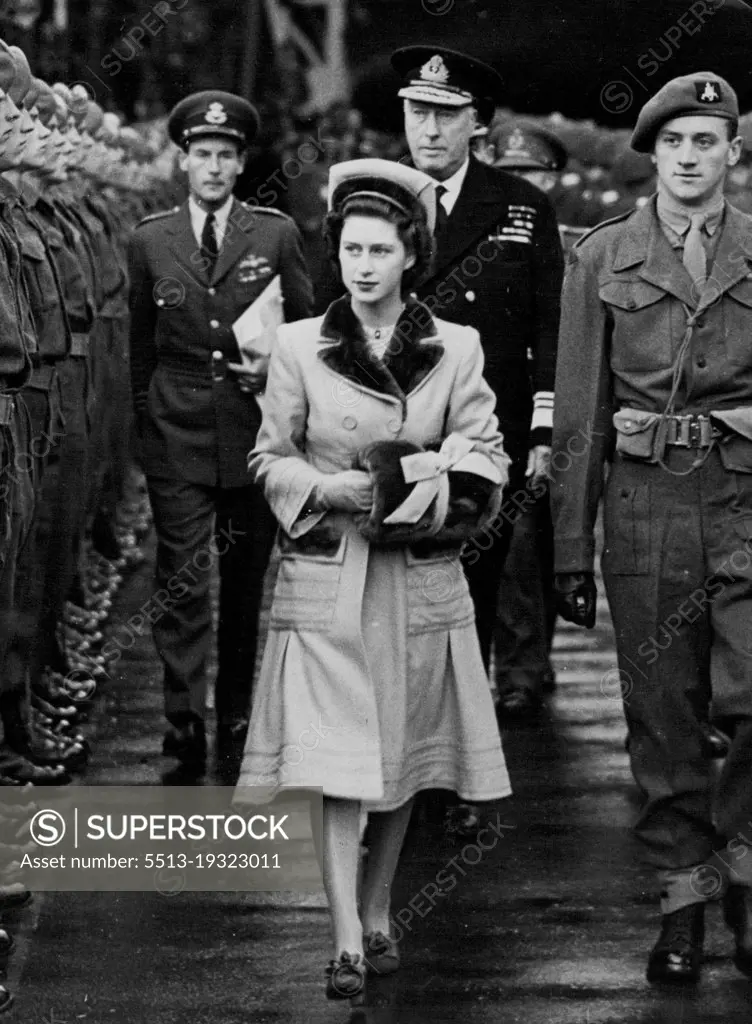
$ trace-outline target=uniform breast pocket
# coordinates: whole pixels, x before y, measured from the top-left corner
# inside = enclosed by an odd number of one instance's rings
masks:
[[[21,236],[21,244],[23,275],[29,291],[29,297],[33,312],[37,314],[55,306],[59,300],[59,295],[56,280],[44,246],[38,239],[32,236]]]
[[[641,279],[608,280],[599,287],[599,298],[608,306],[613,322],[612,364],[615,369],[632,370],[653,370],[672,366],[674,350],[673,338],[677,327],[670,297],[664,290]]]
[[[727,360],[734,364],[752,367],[752,333],[749,328],[752,321],[752,278],[745,278],[727,291],[728,301],[723,301],[720,305],[723,312],[723,331]]]

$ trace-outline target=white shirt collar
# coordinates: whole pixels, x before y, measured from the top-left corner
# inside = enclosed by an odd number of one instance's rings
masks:
[[[441,201],[447,213],[450,214],[458,198],[469,167],[470,160],[469,156],[459,169],[451,176],[447,179],[437,183],[442,185],[446,189],[446,193],[442,197]]]
[[[198,244],[200,245],[205,222],[208,211],[201,207],[193,196],[189,195],[188,203],[192,229]],[[218,249],[221,248],[234,198],[231,194],[221,208],[214,211],[215,217],[215,231]]]

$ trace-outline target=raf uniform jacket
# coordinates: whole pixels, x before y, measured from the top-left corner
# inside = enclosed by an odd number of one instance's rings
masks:
[[[291,322],[311,315],[312,292],[296,226],[290,218],[270,208],[253,208],[233,200],[221,249],[211,277],[193,233],[187,202],[171,211],[146,218],[134,231],[129,254],[131,329],[131,378],[145,470],[149,475],[210,486],[235,487],[248,485],[247,454],[254,446],[261,415],[254,396],[241,392],[236,376],[226,369],[226,363],[242,361],[231,325],[278,273],[281,278],[285,320]]]
[[[496,410],[507,451],[515,461],[524,459],[531,445],[551,442],[550,413],[555,371],[563,260],[555,214],[545,194],[525,181],[471,158],[467,174],[439,242],[432,276],[416,290],[419,298],[443,319],[475,328],[479,332],[485,356],[485,376],[497,398]],[[534,394],[541,397],[541,426],[531,433]]]
[[[675,415],[700,414],[752,405],[752,218],[727,204],[713,263],[708,272],[708,283],[698,300],[689,275],[668,241],[657,217],[654,200],[637,211],[601,225],[579,242],[570,253],[564,285],[557,374],[552,464],[555,480],[551,495],[556,528],[556,568],[558,572],[587,572],[593,569],[595,520],[604,480],[604,469],[617,439],[612,416],[622,408],[638,410],[629,422],[629,430],[643,430],[648,420],[641,413],[663,413],[670,398],[675,369],[682,366]]]

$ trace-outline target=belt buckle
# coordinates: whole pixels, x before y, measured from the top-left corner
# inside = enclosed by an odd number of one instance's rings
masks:
[[[702,424],[700,420],[695,418],[692,418],[689,423],[688,438],[688,446],[694,448],[702,447],[703,438],[702,435]]]
[[[0,426],[6,427],[10,425],[13,419],[14,401],[14,396],[7,394],[0,394]]]

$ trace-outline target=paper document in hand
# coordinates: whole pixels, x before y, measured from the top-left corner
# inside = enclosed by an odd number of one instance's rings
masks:
[[[276,274],[263,291],[232,325],[244,363],[252,364],[259,356],[269,356],[275,341],[278,327],[284,323],[283,300],[280,277]]]

